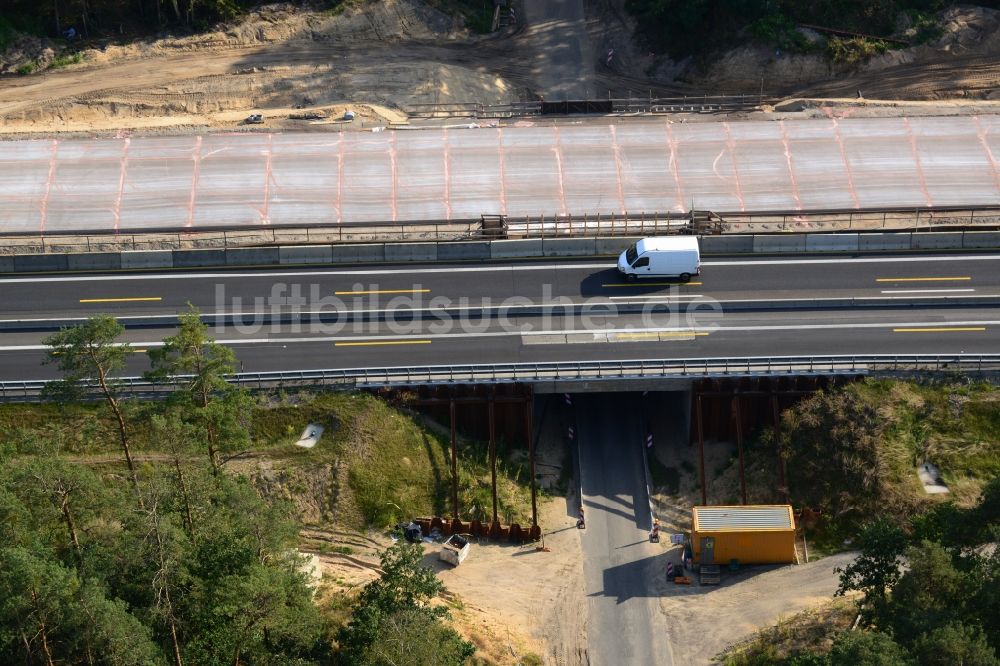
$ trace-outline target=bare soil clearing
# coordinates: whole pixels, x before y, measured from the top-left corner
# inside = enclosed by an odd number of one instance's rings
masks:
[[[336,122],[313,123],[292,118],[310,110],[336,119],[348,108],[357,112],[357,126],[398,123],[406,118],[399,109],[413,104],[466,102],[499,103],[534,98],[553,83],[547,75],[546,29],[515,29],[497,36],[473,37],[450,17],[418,0],[351,3],[341,12],[313,12],[282,4],[265,6],[236,23],[206,34],[86,50],[82,63],[27,76],[0,76],[0,134],[135,131],[145,133],[182,133],[234,127],[250,112],[264,113],[264,129],[341,130]],[[577,86],[600,98],[607,90],[616,95],[675,95],[713,93],[760,92],[762,79],[766,92],[796,92],[805,97],[855,97],[859,89],[867,99],[987,99],[995,96],[1000,80],[1000,12],[975,8],[950,9],[944,35],[937,43],[886,53],[854,71],[835,72],[820,56],[776,56],[767,49],[747,47],[730,52],[702,75],[691,74],[691,63],[668,63],[631,42],[631,21],[618,0],[586,1],[584,23],[570,21],[582,45],[576,57],[586,59]],[[0,54],[0,73],[13,71],[31,49]],[[573,62],[561,62],[559,71],[573,71]],[[685,85],[672,79],[683,75]]]

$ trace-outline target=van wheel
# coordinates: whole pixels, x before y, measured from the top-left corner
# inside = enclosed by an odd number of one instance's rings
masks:
[[[627,275],[626,276],[626,280],[629,282],[635,282],[637,276],[634,274],[629,274]]]
[[[682,273],[680,276],[680,280],[685,283],[690,281],[691,277],[691,274],[687,273]]]

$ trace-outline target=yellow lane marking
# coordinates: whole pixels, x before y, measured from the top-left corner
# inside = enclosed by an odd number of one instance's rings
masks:
[[[605,283],[601,286],[606,288],[617,287],[635,287],[658,286],[670,286],[674,285],[681,286],[700,286],[704,283],[700,282],[645,282],[635,281],[637,282],[623,283]]]
[[[899,333],[913,333],[936,332],[981,332],[986,330],[986,327],[937,327],[935,328],[894,328],[892,332]]]
[[[969,276],[962,276],[958,277],[907,277],[885,278],[877,278],[875,282],[915,282],[932,281],[936,282],[941,281],[969,281],[973,278]]]
[[[377,346],[400,345],[427,344],[431,344],[432,340],[397,340],[395,341],[373,341],[351,342],[338,342],[334,343],[334,346]]]
[[[383,294],[401,294],[424,293],[429,293],[431,289],[398,289],[396,290],[373,290],[351,291],[335,291],[334,295],[360,295]]]
[[[105,298],[83,299],[78,300],[81,303],[104,303],[127,302],[157,302],[163,299],[160,297],[132,297],[128,298]]]

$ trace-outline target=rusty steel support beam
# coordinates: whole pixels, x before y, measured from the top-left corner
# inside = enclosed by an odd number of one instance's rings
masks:
[[[456,404],[454,398],[450,402],[450,433],[451,455],[452,479],[452,491],[453,519],[458,521],[459,517],[458,490],[457,461],[457,444],[456,421]]]
[[[805,396],[814,394],[817,391],[811,390],[778,390],[762,391],[750,390],[738,392],[743,396],[748,397],[765,397],[773,395],[777,393],[788,396]],[[705,397],[731,397],[734,391],[707,391],[698,393]]]
[[[789,494],[786,477],[786,462],[781,452],[780,439],[780,412],[778,395],[774,394],[771,398],[773,417],[773,423],[775,434],[775,442],[778,459],[778,470],[779,486],[786,502],[789,502]]]
[[[525,423],[528,448],[529,461],[531,480],[530,486],[531,492],[532,526],[533,531],[537,530],[538,525],[537,520],[537,498],[533,426],[533,390],[530,397],[526,402],[525,417],[526,423]]]
[[[492,522],[494,526],[498,523],[497,479],[496,476],[496,438],[495,415],[495,388],[492,388],[489,404],[489,450],[491,474],[492,508]]]
[[[702,505],[707,505],[707,495],[705,466],[704,443],[702,396],[698,394],[696,402],[696,417],[700,456],[700,482],[702,501]]]
[[[421,398],[415,399],[407,404],[418,407],[437,406],[441,406],[454,402],[461,405],[483,405],[491,402],[515,404],[525,402],[527,398],[520,396],[498,396],[494,398],[463,397],[453,398]]]
[[[736,439],[738,448],[739,468],[739,475],[742,503],[744,505],[748,504],[745,474],[745,468],[742,429],[742,415],[740,409],[740,398],[739,394],[734,393],[732,397],[732,413],[735,424]]]

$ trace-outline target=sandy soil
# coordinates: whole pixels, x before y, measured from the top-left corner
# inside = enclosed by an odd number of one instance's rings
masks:
[[[472,102],[495,104],[534,98],[546,89],[546,32],[516,27],[493,37],[472,37],[449,17],[418,0],[356,2],[340,13],[303,11],[290,5],[266,5],[235,24],[205,34],[87,50],[82,63],[27,76],[9,74],[27,55],[16,49],[0,56],[0,105],[0,134],[71,132],[190,132],[236,127],[251,111],[265,114],[264,129],[340,129],[340,125],[293,119],[307,110],[322,112],[334,119],[350,108],[359,115],[355,127],[402,122],[402,108],[417,104]],[[795,92],[804,97],[856,97],[859,89],[867,99],[986,99],[996,96],[1000,81],[1000,11],[963,8],[948,9],[945,34],[935,43],[886,53],[854,71],[837,71],[818,56],[776,56],[769,49],[746,47],[729,52],[703,74],[693,75],[690,63],[670,63],[637,47],[631,39],[633,23],[618,0],[585,1],[586,60],[599,55],[584,89],[626,95],[759,92],[763,77],[765,92]],[[604,55],[613,48],[615,55],[609,66]],[[679,75],[690,83],[677,84]]]
[[[496,664],[518,664],[524,654],[545,655],[547,663],[563,665],[578,662],[575,657],[585,642],[583,636],[585,621],[579,610],[582,605],[582,567],[579,556],[579,536],[573,519],[566,516],[565,501],[558,497],[540,505],[540,522],[546,529],[544,544],[510,545],[485,542],[474,544],[469,557],[461,566],[454,568],[440,561],[436,544],[424,544],[425,564],[436,571],[448,590],[444,598],[450,605],[455,628],[477,645],[481,656]],[[377,535],[356,535],[318,529],[303,530],[304,553],[313,557],[329,593],[348,591],[366,583],[378,575],[377,551],[390,544],[387,538]],[[337,548],[351,549],[349,553],[330,552]]]

